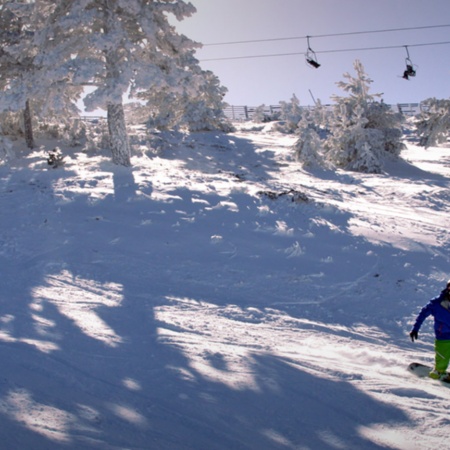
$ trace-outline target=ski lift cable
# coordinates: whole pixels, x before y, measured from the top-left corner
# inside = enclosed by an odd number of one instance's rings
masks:
[[[247,59],[264,58],[273,57],[292,56],[296,56],[301,55],[306,56],[308,52],[292,52],[290,53],[279,53],[269,54],[251,55],[239,56],[225,57],[215,58],[199,59],[200,62],[218,61],[231,60]],[[357,48],[335,49],[327,50],[323,50],[314,52],[318,54],[334,53],[338,53],[358,51],[369,51],[391,49],[404,48],[406,45],[394,45],[390,46],[365,47]],[[414,44],[410,44],[406,47],[416,47],[429,46],[446,45],[450,44],[450,41],[445,41],[441,42],[423,43]]]
[[[311,38],[318,38],[333,37],[346,36],[366,34],[385,33],[389,32],[412,31],[427,29],[435,29],[439,28],[450,27],[450,24],[444,24],[442,25],[436,25],[413,27],[396,28],[375,30],[359,31],[338,33],[315,35],[303,36],[291,37],[271,38],[250,40],[236,41],[225,42],[211,43],[203,44],[204,47],[211,46],[232,45],[253,43],[268,42],[284,41],[289,40],[297,40]]]
[[[446,45],[450,44],[450,41],[442,41],[444,42],[421,43],[416,44],[400,45],[384,46],[370,47],[356,48],[342,49],[328,50],[318,51],[315,53],[336,53],[343,52],[358,51],[392,49],[410,47],[434,46],[437,45]]]

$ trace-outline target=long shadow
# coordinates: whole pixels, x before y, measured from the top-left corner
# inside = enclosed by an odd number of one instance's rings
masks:
[[[175,200],[163,203],[150,199],[151,186],[147,183],[145,196],[137,196],[139,188],[131,169],[111,167],[113,192],[103,199],[93,198],[90,192],[60,198],[39,172],[15,172],[4,178],[1,201],[10,209],[21,199],[17,189],[30,174],[40,188],[35,191],[37,208],[30,213],[22,230],[16,236],[2,228],[3,252],[1,256],[6,280],[0,306],[1,330],[0,439],[12,449],[92,449],[127,448],[154,449],[305,448],[385,448],[360,431],[380,423],[390,425],[409,422],[405,414],[396,407],[379,402],[343,381],[328,379],[269,354],[248,355],[250,384],[238,389],[211,380],[196,370],[182,348],[162,342],[155,311],[171,295],[207,299],[214,304],[244,303],[271,306],[278,301],[280,309],[291,310],[283,306],[300,284],[292,283],[282,296],[250,300],[249,292],[258,284],[258,292],[277,295],[271,287],[274,277],[283,282],[295,279],[306,285],[324,264],[319,260],[307,268],[293,265],[283,250],[289,250],[295,239],[310,231],[302,215],[295,216],[296,233],[292,235],[272,217],[261,215],[260,200],[238,191],[228,197],[240,210],[221,205],[223,196],[179,189],[173,192]],[[267,234],[280,236],[276,247],[267,250]],[[228,370],[221,359],[210,361],[220,371]],[[238,273],[243,279],[236,285],[229,285]],[[344,225],[348,218],[330,213]],[[213,164],[212,169],[228,170],[225,161],[222,167]],[[255,249],[252,244],[256,232],[260,238]],[[337,281],[345,273],[344,269],[331,279]],[[249,267],[256,279],[247,279]],[[325,233],[319,223],[315,233]],[[263,260],[268,253],[274,257],[271,261]],[[301,309],[293,309],[293,315],[302,314]],[[367,273],[366,264],[361,270],[361,276]],[[356,244],[347,235],[348,245]],[[266,162],[260,161],[263,173]],[[326,247],[322,258],[329,256]]]
[[[263,148],[257,149],[252,141],[243,137],[239,137],[222,133],[214,132],[203,132],[201,133],[193,133],[185,137],[183,144],[185,147],[177,148],[170,152],[163,152],[165,158],[172,159],[180,159],[187,170],[195,170],[200,169],[203,173],[216,174],[224,174],[229,176],[231,180],[238,181],[246,180],[265,179],[269,177],[268,170],[274,169],[273,153]],[[251,166],[249,166],[249,155],[252,155],[251,162]],[[186,154],[186,147],[190,149],[189,154]]]

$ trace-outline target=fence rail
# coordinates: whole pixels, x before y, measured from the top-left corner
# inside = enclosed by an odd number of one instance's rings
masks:
[[[227,117],[232,120],[241,120],[243,121],[252,119],[256,112],[262,107],[250,106],[240,106],[232,105],[225,108],[224,112]],[[399,112],[406,116],[414,116],[427,109],[425,103],[398,103],[390,106],[394,111]],[[281,111],[281,105],[270,105],[268,106],[264,106],[263,111],[265,115],[273,116],[273,114]],[[310,109],[315,108],[312,106],[300,106],[300,108]],[[322,105],[327,109],[331,109],[333,105]]]
[[[243,121],[250,120],[255,116],[255,113],[261,109],[261,107],[253,106],[241,106],[231,105],[226,107],[224,111],[227,118],[238,121],[241,120]],[[389,106],[395,111],[401,113],[406,116],[414,116],[428,109],[426,103],[420,102],[422,103],[400,103]],[[264,106],[263,111],[264,114],[270,117],[277,113],[281,112],[281,105],[274,105]],[[82,120],[95,123],[107,119],[103,116],[82,116]],[[313,109],[315,106],[300,106],[300,108],[307,109]],[[324,108],[331,109],[333,105],[323,105]]]

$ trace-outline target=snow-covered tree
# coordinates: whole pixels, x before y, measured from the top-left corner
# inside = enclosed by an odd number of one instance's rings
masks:
[[[33,149],[34,143],[31,109],[27,84],[24,80],[24,75],[33,71],[34,52],[30,44],[32,33],[23,17],[27,14],[30,18],[33,14],[33,5],[2,1],[0,11],[0,110],[6,112],[23,110],[23,129],[28,147]]]
[[[325,144],[327,149],[326,154],[327,159],[337,166],[350,170],[373,173],[377,173],[381,172],[382,166],[382,158],[384,150],[384,136],[382,131],[374,128],[367,128],[368,120],[362,105],[356,105],[349,115],[347,112],[335,118],[330,135]]]
[[[295,131],[302,116],[302,110],[300,106],[300,102],[294,93],[290,102],[281,101],[280,104],[281,109],[280,116],[281,123],[276,127],[280,131],[290,133],[295,132]]]
[[[215,130],[230,131],[232,127],[225,115],[224,109],[226,105],[223,100],[226,93],[227,89],[220,84],[218,77],[214,75],[211,71],[198,71],[195,80],[195,88],[193,93],[189,93],[190,90],[185,90],[180,99],[180,104],[182,112],[181,123],[185,123],[190,131],[210,131]]]
[[[45,90],[49,85],[61,88],[60,96],[70,87],[78,88],[88,85],[95,87],[84,99],[87,110],[102,108],[107,111],[108,125],[113,161],[121,165],[130,165],[130,151],[123,109],[123,98],[125,94],[135,97],[149,88],[156,90],[171,89],[179,93],[195,90],[197,76],[202,78],[194,53],[198,45],[177,32],[167,19],[171,14],[179,21],[195,12],[195,7],[182,0],[85,0],[81,1],[63,0],[56,2],[48,0],[36,0],[28,2],[17,2],[19,10],[30,7],[30,11],[37,19],[27,48],[33,52],[33,67],[38,69],[33,77],[27,74],[24,81],[29,85],[31,79],[34,87],[43,86],[40,91]]]
[[[429,98],[423,102],[427,107],[425,111],[422,111],[417,119],[416,124],[417,132],[419,136],[419,145],[426,147],[435,146],[446,141],[450,134],[450,100],[446,99]]]
[[[43,48],[36,39],[37,35],[44,29],[52,8],[37,1],[2,1],[0,11],[0,38],[1,42],[0,59],[0,109],[9,124],[15,122],[23,131],[28,147],[34,148],[34,138],[33,123],[37,123],[37,117],[42,122],[43,118],[50,119],[59,113],[59,123],[66,122],[69,117],[79,114],[75,103],[82,93],[82,87],[68,86],[57,77],[55,78],[42,70],[41,59]],[[14,112],[23,110],[22,121],[16,121]]]
[[[308,117],[310,118],[309,120],[314,123],[314,126],[318,134],[322,139],[326,139],[329,133],[329,127],[330,117],[332,117],[332,112],[329,108],[322,105],[320,99],[316,99],[314,107],[308,108],[307,111],[309,111]]]
[[[316,118],[314,112],[309,110],[305,110],[298,124],[298,128],[296,132],[298,139],[294,145],[294,149],[297,159],[302,163],[304,167],[322,167],[326,166],[326,162],[324,158],[323,143],[320,137],[320,124],[315,120]]]
[[[191,131],[218,130],[229,131],[231,126],[224,112],[225,105],[223,98],[227,90],[220,83],[218,78],[211,71],[204,71],[197,67],[193,67],[194,76],[190,77],[192,84],[185,87],[180,91],[168,86],[163,89],[157,89],[151,88],[139,94],[139,98],[146,101],[146,107],[141,109],[147,112],[147,122],[150,127],[161,129],[171,129],[186,128]]]
[[[356,73],[355,77],[347,73],[343,75],[348,81],[341,81],[336,84],[350,94],[346,97],[333,96],[333,99],[336,103],[329,125],[330,135],[325,142],[326,158],[334,164],[345,169],[376,173],[381,172],[385,158],[398,157],[404,145],[401,141],[401,116],[393,112],[390,107],[382,102],[374,100],[381,94],[369,94],[370,85],[372,81],[367,75],[361,62],[356,59],[354,66]]]
[[[262,104],[255,108],[255,109],[253,113],[252,120],[253,122],[258,123],[268,122],[268,117],[265,111],[266,111],[266,104]]]

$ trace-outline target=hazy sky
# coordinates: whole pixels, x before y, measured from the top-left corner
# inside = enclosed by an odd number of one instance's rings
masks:
[[[176,25],[177,29],[192,39],[207,44],[252,40],[275,39],[271,42],[222,45],[205,45],[197,54],[203,68],[212,70],[229,90],[225,101],[235,105],[278,104],[280,100],[288,101],[294,92],[303,106],[313,103],[310,92],[324,103],[328,103],[332,94],[343,94],[335,84],[343,78],[344,71],[354,74],[353,61],[359,58],[372,80],[371,93],[382,93],[385,103],[418,102],[430,97],[446,98],[450,96],[450,26],[444,27],[417,29],[421,27],[450,25],[450,0],[190,0],[197,9],[197,13]],[[306,36],[311,36],[310,44],[322,66],[317,70],[308,66],[303,55],[297,55],[212,61],[203,60],[240,56],[293,53],[304,53],[307,49]],[[407,54],[404,45],[407,45],[411,61],[416,65],[417,76],[407,81],[402,78]],[[415,28],[415,30],[321,37],[325,35],[394,29]],[[372,48],[370,47],[399,47],[374,50],[346,50]],[[441,45],[422,45],[437,42],[449,42]],[[275,40],[300,36],[301,39]],[[341,52],[320,53],[334,50],[345,50]]]

